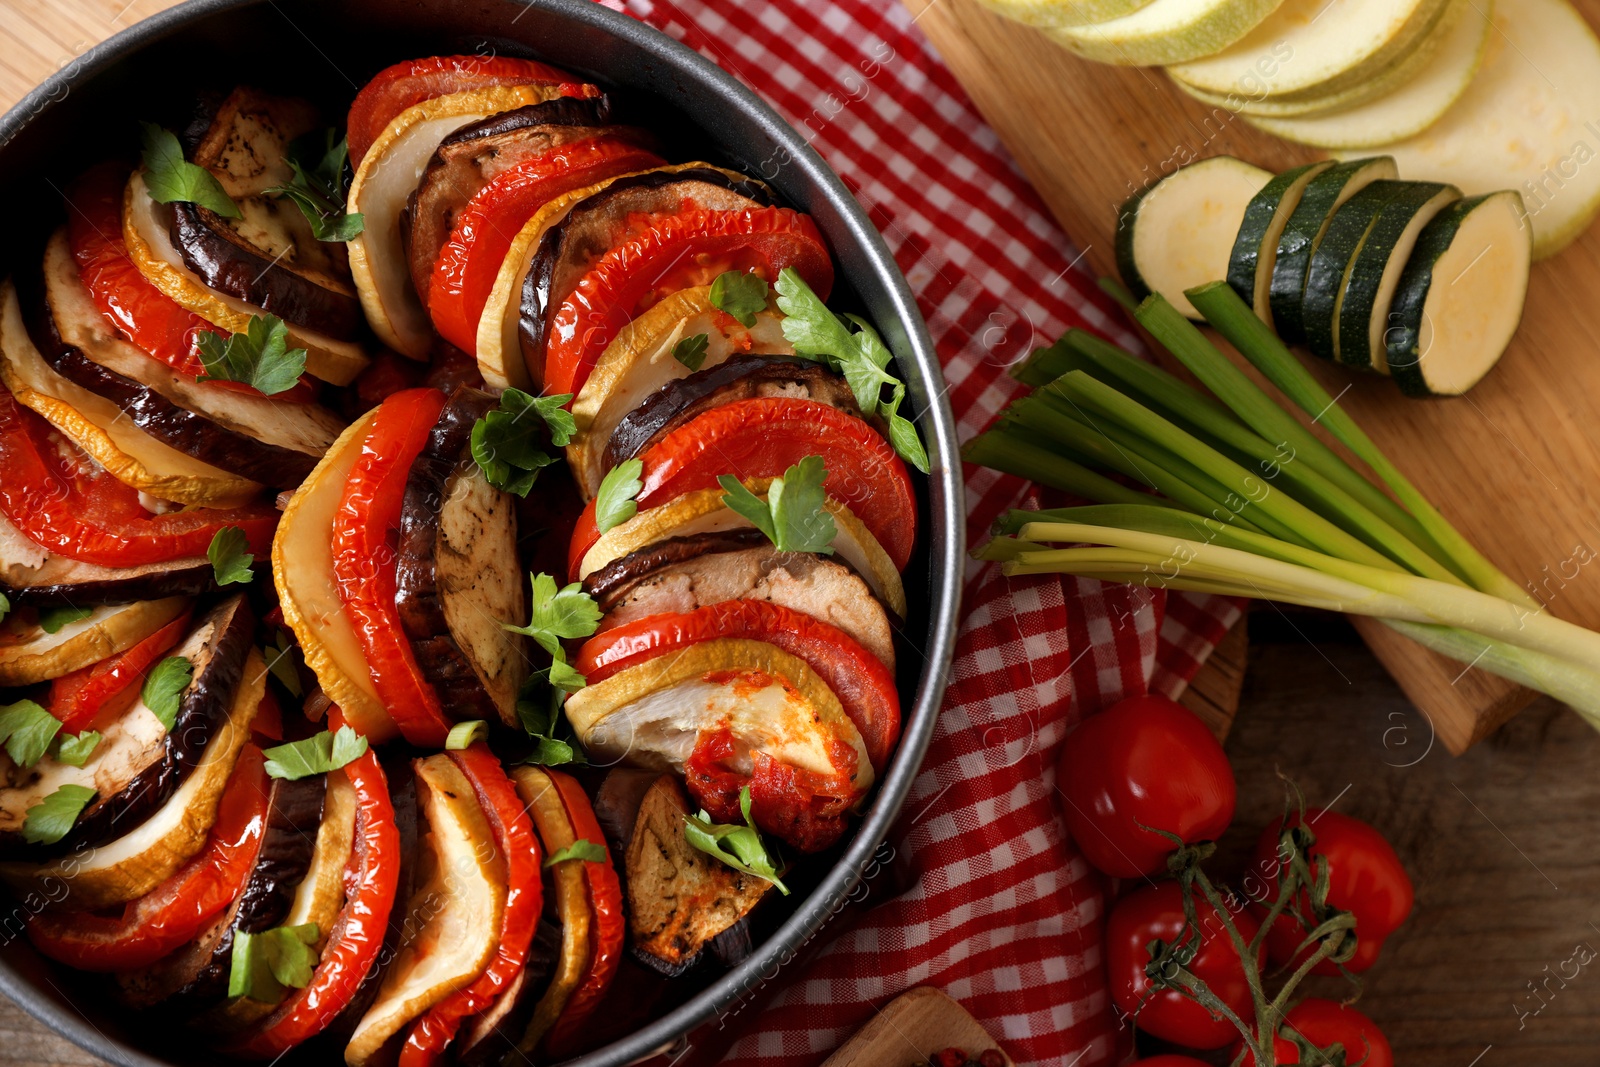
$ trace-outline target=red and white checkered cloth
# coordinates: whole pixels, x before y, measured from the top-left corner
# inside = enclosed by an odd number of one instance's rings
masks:
[[[1102,968],[1103,887],[1063,833],[1054,788],[1055,753],[1070,723],[1129,694],[1179,691],[1239,614],[1234,601],[1051,578],[1007,580],[992,566],[971,572],[949,691],[933,742],[891,840],[904,892],[871,908],[807,962],[778,976],[777,991],[724,1027],[710,1026],[679,1064],[726,1052],[722,1062],[788,1067],[816,1064],[892,997],[916,985],[937,985],[964,1004],[1020,1063],[1098,1067],[1115,1059],[1116,1045]],[[1077,253],[897,0],[606,0],[688,44],[747,83],[803,133],[856,193],[910,281],[939,352],[962,439],[978,434],[1020,389],[1007,367],[1072,326],[1087,327],[1129,347],[1139,344],[1077,263]],[[976,545],[999,512],[1022,501],[1029,488],[1016,478],[969,466],[966,473],[969,540]]]

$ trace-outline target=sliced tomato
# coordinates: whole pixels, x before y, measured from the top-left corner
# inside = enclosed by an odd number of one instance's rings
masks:
[[[718,476],[730,474],[742,480],[779,476],[790,466],[811,455],[823,456],[827,474],[824,484],[828,496],[848,506],[884,548],[898,570],[907,567],[916,539],[916,505],[909,476],[899,456],[867,423],[828,404],[810,400],[775,397],[736,401],[715,407],[670,432],[642,455],[644,485],[636,500],[641,511],[696,490],[716,488]],[[599,539],[596,515],[597,500],[590,500],[579,520],[570,542],[569,559],[575,567]]]
[[[616,973],[622,954],[626,927],[620,882],[607,851],[601,860],[584,862],[593,922],[591,930],[591,954],[588,968],[545,1039],[545,1050],[555,1059],[565,1059],[585,1044],[584,1023],[602,999]],[[584,839],[604,847],[606,839],[588,797],[574,778],[553,770],[547,772],[558,790],[577,839]]]
[[[602,136],[564,145],[502,173],[479,191],[457,215],[455,226],[436,261],[425,302],[439,334],[465,352],[476,353],[477,325],[509,248],[526,221],[547,202],[563,194],[616,175],[663,165],[663,161],[654,154],[618,137]]]
[[[607,252],[582,278],[560,306],[550,310],[542,376],[547,394],[578,393],[607,344],[624,326],[673,291],[708,284],[725,271],[752,271],[773,283],[783,268],[792,267],[825,300],[832,287],[833,263],[812,219],[788,208],[762,207],[733,211],[692,210],[655,218],[648,227]]]
[[[761,829],[810,854],[832,845],[846,831],[849,809],[858,794],[848,772],[822,774],[797,768],[758,751],[751,754],[752,769],[748,774],[729,768],[739,749],[730,727],[701,734],[685,765],[686,789],[717,824],[743,824],[740,796],[743,787],[751,788],[751,817]],[[831,741],[830,763],[839,768],[854,765],[856,751],[842,740]]]
[[[451,725],[432,686],[424,679],[396,610],[396,546],[405,487],[413,461],[421,451],[447,400],[443,392],[433,389],[412,389],[391,394],[380,406],[368,430],[362,449],[347,479],[331,533],[333,567],[341,600],[360,641],[377,691],[392,719],[409,742],[426,747],[442,747]]]
[[[146,967],[190,942],[236,900],[255,865],[268,818],[270,786],[261,749],[248,743],[241,751],[235,769],[219,801],[216,819],[203,848],[153,891],[123,906],[119,914],[44,911],[29,920],[27,932],[35,947],[45,956],[83,971],[110,972]]]
[[[354,846],[346,876],[347,897],[307,987],[292,992],[273,1013],[234,1043],[229,1052],[253,1058],[274,1059],[324,1030],[349,1003],[379,958],[398,887],[401,861],[401,843],[386,778],[374,749],[370,749],[342,769],[355,789],[357,801]],[[342,713],[335,707],[329,710],[329,729],[337,729],[344,724]]]
[[[846,633],[814,617],[767,601],[735,600],[706,605],[691,612],[651,616],[608,630],[589,639],[580,649],[574,666],[592,685],[655,656],[702,641],[732,637],[764,641],[805,661],[835,694],[862,737],[874,770],[882,770],[900,733],[900,707],[894,676],[880,661]]]
[[[109,721],[119,717],[136,699],[147,671],[186,635],[191,613],[187,611],[148,637],[122,652],[52,681],[46,704],[48,712],[60,722],[62,732],[75,734],[91,728],[98,721]]]
[[[567,96],[599,96],[598,88],[583,83],[561,70],[533,60],[502,56],[454,55],[429,57],[397,63],[379,72],[360,90],[351,106],[347,123],[349,155],[353,166],[357,166],[387,125],[408,108],[432,98],[495,85],[561,84]]]
[[[123,239],[123,199],[129,171],[125,165],[109,161],[89,169],[68,187],[68,239],[84,283],[98,309],[121,335],[152,357],[186,375],[201,376],[205,369],[197,348],[199,336],[209,332],[226,338],[229,334],[169,298],[145,278],[129,254]],[[305,377],[292,389],[270,396],[275,401],[308,402],[314,399],[314,387]],[[200,383],[207,387],[264,395],[245,383],[220,381]]]
[[[257,504],[227,510],[192,507],[157,515],[142,507],[138,493],[83,456],[39,415],[19,404],[9,392],[0,387],[0,511],[24,535],[42,547],[68,558],[110,567],[129,567],[205,555],[214,533],[230,525],[244,530],[251,551],[259,560],[268,554],[279,514],[270,506]]]
[[[500,948],[487,969],[473,983],[432,1007],[411,1029],[400,1052],[399,1067],[424,1067],[439,1062],[463,1019],[478,1014],[493,1004],[523,968],[543,908],[542,852],[527,811],[499,762],[481,741],[463,750],[448,753],[471,783],[495,833],[496,843],[508,862],[508,891],[502,923]]]

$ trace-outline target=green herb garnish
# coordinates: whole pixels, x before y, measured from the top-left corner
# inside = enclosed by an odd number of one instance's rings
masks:
[[[58,762],[82,768],[103,738],[99,732],[88,730],[75,735],[62,733],[57,735],[52,745],[52,754]]]
[[[141,700],[169,732],[173,729],[180,704],[181,694],[188,688],[193,676],[193,664],[186,658],[179,656],[170,656],[160,661],[147,675],[141,693]]]
[[[720,825],[712,822],[704,809],[696,816],[684,816],[684,836],[692,846],[706,853],[731,868],[771,883],[785,896],[789,891],[780,879],[781,871],[764,844],[751,816],[751,795],[749,785],[740,791],[740,805],[745,825]]]
[[[22,827],[22,833],[25,841],[32,844],[55,844],[70,832],[84,808],[93,800],[96,794],[94,789],[82,785],[68,784],[61,786],[48,796],[27,810]]]
[[[706,332],[683,337],[674,346],[672,350],[673,357],[691,372],[698,371],[703,366],[707,356],[709,345],[709,336]]]
[[[766,308],[770,285],[758,274],[729,271],[719,275],[710,287],[709,302],[715,307],[730,315],[747,328],[753,327],[756,323],[758,313]]]
[[[539,470],[558,461],[559,456],[546,451],[547,445],[557,449],[567,444],[577,429],[572,414],[563,407],[574,398],[571,394],[536,397],[516,388],[509,388],[501,395],[498,410],[489,412],[475,423],[471,435],[471,454],[488,482],[496,488],[525,497],[535,481]]]
[[[217,333],[202,330],[196,337],[205,373],[197,377],[197,381],[230,381],[249,385],[264,395],[273,395],[287,391],[297,385],[306,363],[306,349],[288,347],[288,328],[278,317],[268,314],[252,316],[245,333],[235,333],[225,339]]]
[[[31,768],[45,755],[61,727],[61,723],[37,702],[24,699],[0,708],[0,736],[7,754],[14,764],[22,768]]]
[[[549,856],[544,862],[543,867],[548,868],[564,861],[576,859],[588,862],[599,862],[604,860],[607,854],[604,847],[586,839],[581,838],[576,840],[570,845]]]
[[[65,606],[58,606],[40,609],[38,619],[40,627],[48,634],[54,635],[67,625],[87,618],[93,614],[93,609],[85,607]]]
[[[596,523],[598,532],[603,534],[634,517],[638,510],[637,497],[643,488],[642,476],[643,466],[642,460],[635,458],[624,461],[611,469],[602,480],[596,498]]]
[[[291,780],[296,780],[340,769],[368,751],[368,740],[347,725],[334,732],[325,730],[308,738],[267,749],[264,754],[267,758],[265,769],[270,777]]]
[[[343,242],[351,240],[363,232],[364,220],[362,213],[346,213],[348,144],[344,137],[335,142],[336,130],[330,128],[300,137],[289,146],[285,159],[294,175],[289,184],[267,189],[266,194],[288,198],[297,205],[309,224],[315,237],[321,242]]]
[[[314,946],[321,933],[315,922],[296,926],[282,926],[254,934],[234,930],[228,990],[229,998],[247,997],[262,1003],[277,1004],[284,998],[286,987],[303,988],[309,984],[319,957]]]
[[[142,162],[145,169],[144,183],[152,198],[159,203],[188,202],[204,207],[223,217],[234,219],[241,218],[241,212],[214,175],[206,169],[187,161],[177,137],[170,131],[150,123],[142,123]]]
[[[215,582],[220,586],[231,584],[248,584],[255,575],[252,569],[253,555],[247,551],[248,545],[247,536],[241,527],[228,526],[220,529],[215,533],[208,547],[207,556],[213,567]]]
[[[723,504],[747,519],[781,551],[830,554],[837,527],[832,515],[825,509],[826,497],[823,487],[826,471],[822,457],[813,455],[788,468],[783,476],[771,480],[765,501],[731,475],[719,476],[718,483],[724,489]]]

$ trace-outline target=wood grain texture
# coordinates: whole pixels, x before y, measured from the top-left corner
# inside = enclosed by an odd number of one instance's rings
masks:
[[[1591,628],[1600,627],[1600,545],[1600,433],[1600,362],[1590,357],[1600,326],[1600,231],[1594,229],[1558,256],[1535,265],[1522,332],[1497,369],[1466,398],[1420,402],[1406,399],[1386,380],[1317,363],[1312,370],[1340,401],[1385,451],[1474,543],[1518,582],[1527,583],[1555,614]],[[1175,89],[1160,70],[1115,68],[1079,61],[1030,28],[1005,20],[969,0],[905,0],[917,21],[1097,272],[1111,273],[1116,207],[1149,180],[1190,160],[1228,153],[1277,170],[1316,158],[1315,152],[1262,134],[1223,108],[1208,108]],[[1361,629],[1408,695],[1435,719],[1441,740],[1455,752],[1482,738],[1532,697],[1507,683],[1434,655],[1373,624]],[[1589,21],[1600,24],[1600,0],[1577,0]]]
[[[1179,697],[1179,701],[1197,714],[1219,740],[1226,740],[1238,710],[1249,658],[1248,610],[1211,652],[1200,671]]]
[[[977,1054],[998,1046],[980,1024],[957,1002],[941,991],[931,987],[919,987],[900,995],[885,1005],[875,1017],[825,1061],[822,1067],[905,1067],[927,1061],[932,1054],[947,1048],[960,1048],[975,1059]],[[1008,1066],[1012,1063],[1008,1055],[1005,1061]]]

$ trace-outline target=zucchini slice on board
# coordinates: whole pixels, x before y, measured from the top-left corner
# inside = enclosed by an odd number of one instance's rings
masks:
[[[1116,257],[1121,277],[1137,299],[1158,291],[1184,315],[1196,321],[1203,320],[1184,294],[1186,289],[1227,277],[1230,253],[1249,202],[1272,179],[1271,173],[1230,156],[1216,156],[1190,164],[1163,178],[1126,202],[1120,210],[1116,243]]]
[[[1344,162],[1321,174],[1309,184],[1285,226],[1277,248],[1271,277],[1269,301],[1274,327],[1286,343],[1299,343],[1305,340],[1302,316],[1302,301],[1312,256],[1327,231],[1330,221],[1341,206],[1373,181],[1398,179],[1398,171],[1393,160],[1385,156]]]
[[[1405,186],[1400,181],[1384,180],[1367,185],[1335,212],[1322,239],[1311,257],[1301,302],[1301,312],[1305,346],[1314,354],[1331,362],[1338,359],[1339,312],[1349,273],[1385,207]]]
[[[1600,167],[1594,164],[1600,149],[1600,42],[1584,18],[1565,0],[1498,0],[1484,63],[1464,94],[1440,120],[1419,135],[1386,148],[1409,178],[1454,182],[1472,196],[1510,188],[1521,193],[1532,225],[1535,258],[1552,255],[1582,233],[1600,210]]]
[[[1279,7],[1283,0],[1156,0],[1125,17],[1079,26],[1058,26],[1045,31],[1066,49],[1084,58],[1111,65],[1144,66],[1179,63],[1214,54],[1245,36]]]
[[[1382,73],[1423,41],[1446,5],[1444,0],[1287,0],[1236,44],[1173,68],[1172,76],[1189,85],[1219,95],[1260,96],[1263,89],[1274,100],[1298,94],[1324,95],[1362,83]]]
[[[1497,363],[1517,329],[1522,314],[1532,254],[1532,240],[1519,193],[1502,191],[1458,201],[1445,208],[1423,229],[1399,281],[1388,313],[1387,362],[1391,376],[1407,396],[1459,396],[1474,386]]]
[[[1368,367],[1387,374],[1385,339],[1392,297],[1423,228],[1444,209],[1461,198],[1460,189],[1440,183],[1405,183],[1381,208],[1374,223],[1350,267],[1337,302],[1339,319],[1334,339],[1339,361],[1350,366]]]
[[[1227,282],[1267,325],[1271,326],[1270,285],[1278,244],[1286,224],[1298,205],[1308,185],[1318,176],[1336,164],[1324,161],[1298,167],[1274,177],[1251,200],[1247,206],[1229,260],[1227,274]]]
[[[1259,128],[1280,137],[1303,144],[1336,149],[1358,148],[1386,144],[1418,134],[1440,119],[1467,90],[1482,63],[1492,24],[1489,12],[1478,7],[1475,0],[1453,0],[1443,25],[1444,38],[1423,69],[1411,80],[1383,96],[1360,105],[1325,114],[1288,118],[1247,116],[1247,120]]]
[[[1153,0],[982,0],[991,10],[1022,23],[1043,28],[1080,26],[1108,21],[1125,17],[1149,5]]]

